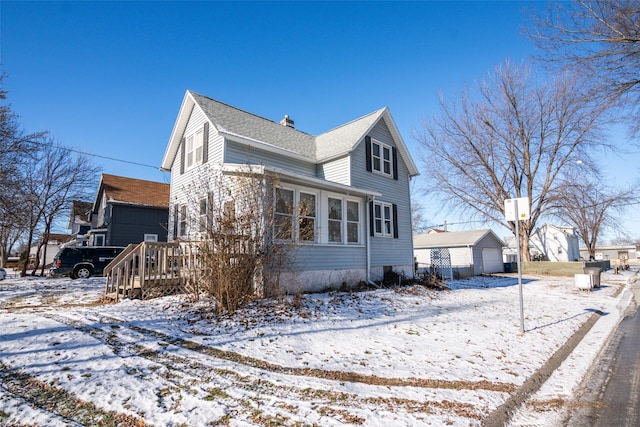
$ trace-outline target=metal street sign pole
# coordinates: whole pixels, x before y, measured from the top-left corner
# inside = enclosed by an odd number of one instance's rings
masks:
[[[519,221],[520,223],[518,212],[518,203],[514,203],[516,222],[515,220],[516,234],[517,260],[518,279],[519,291],[520,317],[520,322],[521,332],[524,333],[525,331],[524,324],[523,301],[522,273],[521,270],[521,254],[519,236]]]
[[[524,322],[523,295],[522,280],[521,257],[519,227],[519,221],[530,219],[530,207],[528,197],[520,197],[522,198],[509,199],[505,200],[505,217],[506,221],[515,221],[515,226],[517,257],[518,278],[519,292],[520,318],[521,333],[525,333]]]

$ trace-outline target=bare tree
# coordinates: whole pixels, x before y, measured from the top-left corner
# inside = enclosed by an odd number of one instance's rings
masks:
[[[81,198],[95,181],[98,169],[85,157],[58,145],[52,139],[48,138],[35,145],[38,151],[33,153],[24,171],[22,180],[23,200],[27,210],[27,245],[29,249],[38,236],[40,237],[36,251],[35,265],[31,274],[35,274],[38,268],[41,252],[44,247],[43,260],[46,256],[46,245],[53,223],[56,218],[74,198]],[[22,266],[22,275],[26,275],[27,265]],[[40,273],[44,275],[44,264]]]
[[[554,200],[563,167],[581,160],[586,172],[590,163],[590,151],[604,144],[600,134],[600,119],[605,105],[591,101],[580,81],[567,74],[538,85],[529,66],[513,67],[508,61],[504,66],[498,67],[488,79],[478,84],[477,100],[467,90],[460,100],[449,105],[441,98],[440,115],[423,124],[421,132],[416,135],[421,146],[425,173],[432,193],[444,204],[462,213],[503,224],[515,233],[515,223],[504,221],[504,200],[517,197],[529,197],[531,219],[521,222],[520,245],[523,259],[529,260],[529,237],[537,222],[547,213]]]
[[[630,205],[639,203],[640,199],[633,189],[619,190],[609,189],[596,179],[587,177],[574,175],[572,179],[566,179],[561,182],[556,189],[557,195],[555,202],[551,207],[552,212],[559,218],[567,222],[577,230],[588,251],[590,259],[594,259],[599,235],[606,229],[617,229],[617,214]]]
[[[25,228],[25,221],[24,206],[20,197],[22,184],[21,167],[29,157],[36,142],[43,137],[46,133],[26,133],[20,127],[17,116],[6,102],[8,92],[2,88],[4,75],[0,74],[0,126],[0,266],[4,264],[13,246],[17,242]]]
[[[231,313],[258,297],[279,295],[281,273],[291,265],[289,258],[292,254],[293,242],[285,236],[294,223],[279,223],[274,213],[277,189],[277,177],[267,177],[255,171],[248,164],[244,169],[223,173],[218,167],[205,165],[199,172],[198,178],[185,188],[188,199],[185,204],[176,209],[178,221],[173,228],[185,245],[190,245],[190,252],[197,253],[198,263],[191,269],[187,292],[196,299],[203,295],[214,298],[216,311]],[[299,228],[301,239],[312,237],[308,233],[315,233],[315,223],[310,222],[307,207],[281,206],[287,212],[296,210],[295,216],[288,219],[301,222]]]
[[[635,110],[634,130],[640,131],[640,121],[636,119],[640,110],[640,0],[577,0],[572,2],[552,2],[546,14],[533,17],[534,27],[530,32],[531,38],[544,53],[544,59],[551,63],[576,70],[589,79],[600,94],[608,98],[621,101]]]

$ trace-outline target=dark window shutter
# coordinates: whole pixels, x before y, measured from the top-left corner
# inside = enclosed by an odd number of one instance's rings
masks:
[[[393,173],[393,178],[394,180],[398,180],[398,170],[397,155],[397,151],[396,147],[392,147],[392,151]]]
[[[369,202],[369,220],[370,236],[374,237],[374,230],[375,232],[374,225],[374,220],[375,222],[374,215],[374,204],[373,202]]]
[[[174,206],[173,223],[173,239],[176,240],[178,236],[179,213],[179,205],[175,204]]]
[[[209,123],[205,121],[203,131],[203,163],[207,163],[208,159],[208,155],[209,135]]]
[[[185,170],[185,142],[186,144],[185,138],[182,138],[181,143],[181,159],[180,170],[180,174],[183,174]]]
[[[392,204],[393,220],[393,228],[394,238],[398,238],[399,237],[398,232],[398,221],[397,208],[397,204]]]
[[[372,161],[371,156],[372,150],[371,143],[371,139],[369,136],[365,136],[365,145],[366,165],[366,169],[368,172],[372,172]]]

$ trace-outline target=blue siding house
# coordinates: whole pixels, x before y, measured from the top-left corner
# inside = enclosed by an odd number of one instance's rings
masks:
[[[382,108],[316,136],[297,130],[292,119],[286,116],[279,123],[190,91],[186,91],[161,164],[161,168],[171,172],[170,199],[169,240],[198,238],[198,223],[181,224],[180,211],[195,210],[192,184],[211,171],[212,164],[220,171],[249,166],[266,177],[277,175],[277,194],[298,206],[302,201],[312,207],[314,230],[311,237],[302,239],[295,212],[291,216],[293,232],[291,239],[296,246],[295,264],[298,280],[306,291],[315,291],[380,280],[387,271],[412,276],[414,263],[410,203],[410,180],[419,174],[387,107]],[[289,291],[300,290],[292,284]],[[202,198],[206,198],[207,189],[203,189]]]

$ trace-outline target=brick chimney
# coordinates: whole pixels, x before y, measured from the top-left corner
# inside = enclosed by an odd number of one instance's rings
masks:
[[[287,115],[285,115],[283,119],[280,122],[280,124],[291,128],[294,128],[294,121]]]

